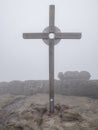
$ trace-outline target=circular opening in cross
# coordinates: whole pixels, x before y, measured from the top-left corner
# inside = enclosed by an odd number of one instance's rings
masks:
[[[49,33],[49,39],[55,39],[55,34],[53,33]]]

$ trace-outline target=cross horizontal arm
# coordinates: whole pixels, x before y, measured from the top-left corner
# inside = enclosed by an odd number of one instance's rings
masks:
[[[23,33],[23,38],[26,39],[48,39],[50,37],[48,35],[50,34],[46,33]]]
[[[55,38],[60,39],[81,39],[81,33],[56,33],[55,36]]]

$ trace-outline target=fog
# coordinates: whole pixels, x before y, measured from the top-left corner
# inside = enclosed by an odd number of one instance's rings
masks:
[[[42,32],[49,24],[49,4],[55,4],[56,13],[55,20],[55,25],[60,28],[62,32],[82,32],[82,40],[61,40],[61,42],[55,46],[55,78],[57,78],[58,72],[64,72],[69,70],[72,71],[80,71],[85,70],[91,73],[93,79],[98,79],[98,37],[98,1],[96,0],[40,0],[0,0],[0,81],[23,80],[27,80],[48,79],[49,75],[48,69],[49,67],[48,54],[48,46],[41,40],[26,40],[21,37],[24,32]]]

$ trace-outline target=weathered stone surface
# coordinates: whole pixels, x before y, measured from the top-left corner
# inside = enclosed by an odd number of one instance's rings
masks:
[[[14,97],[9,95],[10,96],[0,96],[0,98],[2,101],[2,103],[0,105],[0,130],[97,130],[98,128],[98,100],[88,98],[84,97],[72,97],[68,96],[56,95],[55,100],[55,112],[52,114],[49,113],[48,106],[48,95],[44,94],[36,94],[38,95],[28,96],[24,96],[26,97],[20,96],[14,96]],[[20,105],[20,103],[21,99],[23,102],[21,102],[22,105]],[[13,104],[17,104],[18,105],[14,105],[13,107]],[[5,97],[7,98],[5,101]]]

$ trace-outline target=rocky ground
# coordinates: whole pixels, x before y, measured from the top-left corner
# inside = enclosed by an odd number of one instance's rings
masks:
[[[29,96],[24,96],[18,95],[20,96],[8,95],[4,95],[0,96],[0,130],[98,130],[98,99],[94,99],[83,97],[68,96],[56,95],[55,98],[55,110],[54,114],[50,114],[49,112],[48,99],[48,95],[46,94],[35,94],[37,95]]]

